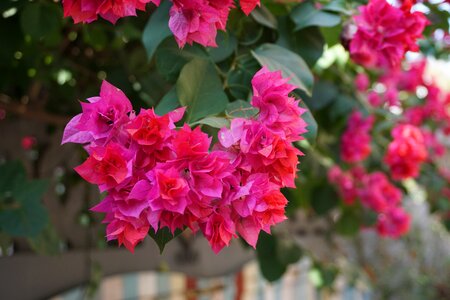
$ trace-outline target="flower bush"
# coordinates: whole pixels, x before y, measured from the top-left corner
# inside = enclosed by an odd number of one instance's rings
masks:
[[[448,145],[450,130],[450,92],[442,76],[434,76],[436,59],[449,59],[448,2],[370,0],[366,1],[297,1],[161,0],[64,0],[60,3],[6,1],[0,29],[19,30],[20,40],[11,39],[0,52],[14,61],[5,64],[5,71],[12,75],[0,80],[7,101],[1,101],[1,122],[10,112],[44,120],[57,128],[65,127],[61,142],[81,144],[88,156],[75,170],[85,182],[96,185],[105,197],[84,213],[94,223],[99,213],[103,213],[107,241],[116,240],[131,251],[149,234],[162,250],[167,242],[184,231],[201,232],[217,254],[239,236],[256,250],[263,274],[270,280],[277,280],[290,264],[298,260],[301,251],[292,238],[276,225],[301,210],[314,217],[325,217],[330,226],[329,234],[354,235],[361,230],[375,230],[382,238],[399,239],[408,233],[412,217],[403,207],[413,183],[425,189],[434,214],[450,229]],[[27,231],[17,233],[7,224],[11,211],[8,205],[0,207],[0,229],[10,237],[27,236]],[[40,142],[31,133],[22,139],[23,152],[41,151]],[[1,190],[1,198],[10,200],[11,191]],[[37,114],[29,113],[24,107],[39,109]],[[14,196],[13,202],[21,203],[21,197]],[[90,97],[100,87],[100,96]],[[75,99],[82,99],[80,111]]]

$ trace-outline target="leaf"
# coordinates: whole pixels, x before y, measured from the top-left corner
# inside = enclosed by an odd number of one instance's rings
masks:
[[[62,15],[60,9],[56,6],[52,4],[44,3],[29,3],[24,9],[21,14],[20,19],[21,23],[21,27],[25,34],[31,35],[31,38],[37,40],[41,38],[46,37],[58,32],[60,30],[62,23]]]
[[[301,248],[297,245],[293,239],[285,237],[279,238],[281,237],[277,238],[277,245],[276,249],[277,259],[283,264],[287,266],[288,265],[297,262],[302,256],[302,252]]]
[[[262,66],[266,66],[269,70],[274,71],[281,70],[284,77],[289,77],[291,83],[309,94],[311,94],[314,79],[312,73],[303,59],[297,54],[275,44],[263,44],[251,53]]]
[[[281,278],[286,271],[287,267],[284,263],[280,262],[277,256],[277,245],[275,236],[270,235],[263,231],[262,230],[259,236],[256,250],[257,252],[257,256],[261,272],[266,279],[271,282],[275,281]]]
[[[222,117],[210,116],[212,117],[207,117],[205,118],[190,124],[191,125],[195,125],[202,124],[207,125],[214,128],[218,128],[229,127],[230,123],[231,122],[227,119],[223,117]]]
[[[339,15],[329,12],[318,10],[315,8],[313,3],[309,2],[303,2],[294,8],[291,12],[290,16],[293,21],[296,25],[294,30],[299,30],[311,26],[327,27],[331,27],[335,26],[340,23],[341,19]]]
[[[322,7],[322,10],[341,13],[348,15],[351,15],[351,10],[346,7],[346,5],[345,0],[332,0],[332,1]]]
[[[213,65],[210,61],[198,58],[195,58],[183,67],[177,82],[176,87],[178,98],[181,104],[187,107],[187,111],[186,118],[187,122],[193,122],[207,116],[214,115],[224,111],[228,102],[228,99],[225,93],[224,94],[222,83]]]
[[[346,209],[342,214],[336,224],[336,229],[338,233],[349,236],[354,235],[358,232],[361,225],[361,219],[358,215],[354,210]]]
[[[168,227],[162,227],[164,228],[160,228],[156,233],[152,227],[149,231],[149,236],[155,241],[159,248],[160,252],[161,255],[166,245],[166,244],[176,237],[181,234],[184,230],[176,229],[174,233],[175,234],[172,234]]]
[[[256,22],[262,25],[276,30],[278,28],[278,24],[277,20],[273,14],[264,6],[259,6],[261,7],[256,7],[251,13],[251,15]]]
[[[260,66],[257,60],[250,54],[246,54],[239,57],[235,62],[232,67],[229,71],[227,75],[226,82],[226,86],[230,94],[236,99],[247,99],[251,91],[251,81],[255,73],[259,70]]]
[[[155,108],[155,113],[161,116],[166,114],[180,106],[180,104],[178,100],[177,94],[175,86],[174,85],[160,101]]]
[[[169,11],[172,4],[170,1],[163,1],[157,9],[153,13],[147,23],[143,32],[142,41],[146,50],[147,54],[149,60],[151,60],[157,48],[162,41],[166,38],[172,35],[172,34],[168,26],[169,20]]]
[[[62,241],[60,240],[56,231],[54,227],[48,225],[48,226],[44,228],[40,234],[33,238],[29,238],[28,241],[31,247],[36,253],[46,255],[58,255],[61,251],[61,245]]]
[[[5,193],[10,192],[12,195],[12,190],[18,185],[19,185],[26,180],[26,175],[24,167],[20,161],[10,161],[0,165],[0,200],[3,198]]]
[[[338,93],[338,89],[335,85],[328,81],[320,80],[315,84],[311,98],[305,98],[304,100],[307,105],[312,111],[316,111],[321,109],[327,106],[333,101],[337,99]]]
[[[42,180],[37,180],[24,183],[22,183],[20,187],[16,188],[13,193],[13,198],[19,203],[18,207],[12,207],[0,211],[0,228],[10,235],[21,237],[35,237],[44,229],[47,224],[48,220],[47,212],[44,207],[40,202],[42,195],[46,189],[46,182]]]
[[[308,124],[307,127],[307,132],[302,135],[309,143],[311,146],[315,145],[318,131],[318,126],[317,122],[312,114],[310,110],[303,101],[300,101],[299,106],[307,110],[302,114],[301,118]]]
[[[230,117],[231,118],[250,118],[254,116],[258,113],[258,109],[252,106],[248,101],[240,100],[235,100],[237,101],[230,102],[227,106],[227,107],[225,111],[226,115]]]
[[[289,18],[285,17],[280,19],[280,23],[279,36],[276,44],[288,49],[300,55],[310,67],[313,67],[317,61],[323,54],[325,42],[323,37],[318,27],[310,27],[297,31],[293,31],[292,21]]]
[[[195,58],[207,58],[208,56],[206,52],[198,45],[191,46],[187,45],[182,49],[179,48],[174,39],[170,38],[165,40],[157,49],[155,55],[156,65],[159,72],[161,74],[170,82],[175,82],[178,78],[181,71],[185,64]]]
[[[224,60],[230,56],[234,53],[237,47],[237,41],[236,37],[232,34],[227,32],[219,31],[216,38],[216,42],[218,46],[214,48],[210,47],[206,48],[207,51],[214,62],[220,62]]]
[[[333,208],[337,206],[338,202],[338,196],[336,192],[332,187],[328,185],[324,186],[319,184],[312,192],[311,202],[311,206],[317,214],[322,215],[327,213]]]

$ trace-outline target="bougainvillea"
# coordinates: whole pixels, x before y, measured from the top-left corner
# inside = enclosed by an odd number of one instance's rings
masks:
[[[143,109],[136,115],[132,110],[131,103],[121,91],[104,80],[99,97],[89,98],[87,103],[82,103],[82,113],[74,117],[66,127],[62,143],[72,142],[84,144],[89,156],[87,160],[75,169],[86,181],[99,186],[100,191],[107,191],[107,197],[92,210],[106,213],[107,233],[108,240],[116,239],[132,251],[137,243],[144,239],[150,229],[156,232],[167,226],[173,234],[178,229],[190,228],[194,232],[200,230],[210,243],[216,254],[238,234],[255,248],[260,230],[270,232],[270,227],[286,219],[284,209],[288,201],[280,191],[281,187],[295,187],[299,151],[291,142],[302,140],[301,134],[306,133],[306,124],[301,117],[304,111],[289,94],[295,87],[287,83],[280,73],[263,68],[254,77],[252,81],[254,92],[251,102],[260,111],[254,118],[232,118],[230,128],[224,127],[218,133],[219,144],[211,146],[211,138],[198,127],[192,129],[187,123],[178,129],[175,124],[183,118],[185,108],[180,108],[160,117],[151,109]]]
[[[195,42],[204,46],[217,47],[216,40],[217,31],[221,30],[225,31],[228,18],[229,12],[234,6],[233,0],[171,0],[172,7],[170,8],[168,25],[174,36],[180,48],[184,47],[186,43],[191,45]],[[95,21],[99,16],[109,21],[114,24],[119,19],[123,17],[132,16],[136,16],[136,10],[144,11],[147,4],[152,3],[159,7],[161,0],[122,0],[118,1],[112,0],[63,0],[64,17],[72,17],[75,23],[89,23]],[[243,12],[248,15],[260,4],[258,0],[241,0],[240,5]]]
[[[357,63],[369,68],[377,67],[380,68],[388,68],[397,67],[400,63],[407,51],[418,51],[416,40],[421,37],[424,29],[428,22],[425,16],[420,12],[411,12],[411,6],[396,7],[390,4],[385,0],[370,0],[368,4],[360,7],[359,8],[360,15],[354,17],[357,30],[350,43],[350,53],[353,60]]]
[[[366,118],[362,116],[361,112],[356,111],[350,116],[347,128],[341,138],[341,159],[346,162],[351,163],[355,163],[361,161],[365,159],[370,155],[371,149],[371,140],[370,131],[373,125],[374,121],[374,116],[370,116]]]

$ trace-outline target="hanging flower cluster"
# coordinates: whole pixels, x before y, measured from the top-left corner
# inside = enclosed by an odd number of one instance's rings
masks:
[[[183,118],[184,108],[177,109],[163,116],[158,116],[153,109],[143,109],[136,115],[132,110],[131,103],[121,91],[104,80],[99,97],[89,98],[87,103],[82,103],[82,113],[74,117],[65,128],[63,143],[71,142],[83,144],[89,155],[88,159],[75,169],[86,181],[99,186],[100,191],[107,192],[107,197],[91,210],[106,213],[107,240],[116,240],[132,251],[137,243],[143,240],[150,230],[157,231],[167,226],[171,232],[188,227],[194,232],[200,230],[217,253],[238,234],[255,248],[260,230],[270,232],[270,226],[284,220],[287,201],[279,189],[283,187],[293,187],[297,171],[298,157],[302,153],[291,144],[301,139],[301,134],[306,132],[306,124],[301,117],[303,111],[289,94],[295,88],[283,79],[280,72],[271,72],[264,68],[253,77],[253,97],[251,103],[260,113],[249,119],[237,118],[231,120],[231,127],[219,130],[219,143],[211,147],[211,139],[198,127],[192,129],[187,123],[178,129],[175,124]]]
[[[354,111],[351,115],[348,121],[348,125],[346,130],[343,134],[341,138],[341,159],[345,162],[350,163],[354,163],[359,162],[365,159],[370,155],[371,151],[371,145],[370,147],[371,139],[370,130],[371,130],[375,120],[374,116],[370,116],[365,119],[360,111]]]
[[[391,68],[399,65],[407,51],[418,51],[417,40],[422,37],[422,33],[429,20],[420,12],[411,12],[411,5],[404,5],[401,7],[396,7],[390,4],[385,0],[370,0],[368,4],[359,7],[360,14],[354,17],[357,30],[350,42],[350,54],[352,59],[357,63],[367,68]]]
[[[172,6],[169,13],[170,16],[168,25],[174,36],[179,46],[182,47],[187,43],[191,45],[195,42],[205,46],[217,47],[215,40],[218,30],[225,30],[230,10],[235,6],[233,0],[171,0]],[[159,7],[161,0],[63,0],[64,17],[72,17],[75,23],[89,23],[96,20],[99,16],[113,23],[122,17],[131,16],[135,16],[137,10],[144,11],[147,3],[152,3]],[[260,0],[240,0],[240,6],[243,12],[248,15],[260,4]]]
[[[375,227],[378,233],[382,236],[397,238],[409,231],[410,217],[400,205],[403,196],[401,191],[390,182],[385,174],[380,172],[367,173],[362,167],[354,167],[349,171],[344,171],[336,165],[329,170],[328,175],[330,182],[336,186],[346,205],[353,205],[358,198],[360,203],[367,209],[377,214],[377,220]]]

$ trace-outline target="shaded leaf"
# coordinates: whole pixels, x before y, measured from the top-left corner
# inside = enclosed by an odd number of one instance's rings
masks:
[[[149,231],[149,236],[155,241],[159,248],[160,252],[161,255],[166,245],[166,244],[179,235],[184,231],[179,229],[176,229],[173,235],[168,227],[163,227],[165,228],[161,228],[155,233],[154,229],[152,227]]]
[[[277,20],[273,14],[264,6],[259,6],[261,7],[256,7],[251,13],[251,15],[255,21],[262,25],[273,29],[277,29],[278,28],[278,24]]]
[[[224,60],[230,56],[235,52],[237,45],[237,41],[236,37],[232,34],[224,31],[219,31],[216,38],[216,42],[219,47],[211,47],[205,48],[214,62],[219,62]]]
[[[180,107],[180,103],[179,103],[175,86],[174,85],[160,101],[155,108],[155,113],[161,116],[168,113],[173,110],[179,107]]]
[[[169,20],[169,11],[172,4],[170,1],[163,1],[157,9],[153,13],[147,23],[143,32],[142,37],[142,41],[146,50],[147,54],[149,60],[151,60],[157,48],[162,41],[166,38],[172,35],[172,34],[168,26]]]
[[[269,70],[274,71],[281,70],[284,77],[289,77],[291,83],[309,94],[311,94],[314,78],[309,68],[303,59],[297,54],[275,44],[263,44],[252,52],[252,54],[262,66],[266,66]]]
[[[315,8],[313,3],[309,2],[301,3],[293,9],[290,15],[291,18],[295,24],[295,30],[299,30],[310,26],[329,27],[333,27],[340,23],[341,19],[339,15],[330,12],[319,10]]]
[[[232,118],[250,118],[254,116],[258,113],[258,109],[252,106],[248,101],[241,100],[237,100],[228,104],[226,110],[226,115]]]
[[[187,122],[192,122],[207,116],[217,114],[224,111],[228,102],[228,99],[225,93],[224,94],[222,83],[212,63],[207,60],[195,58],[183,67],[176,85],[177,94],[179,100],[182,105],[187,107],[187,111],[186,118]]]
[[[218,128],[229,127],[230,123],[231,122],[227,119],[223,117],[210,116],[212,117],[207,117],[203,119],[197,121],[193,123],[191,123],[191,125],[195,125],[202,124],[207,125],[214,128]]]

